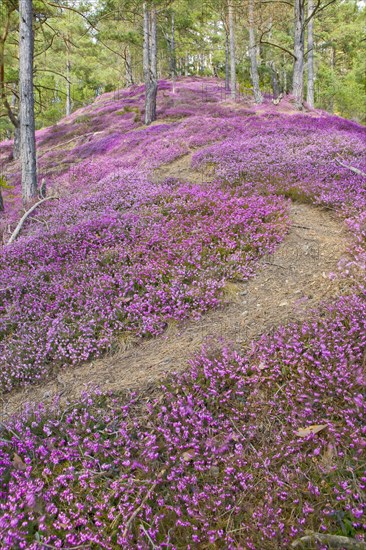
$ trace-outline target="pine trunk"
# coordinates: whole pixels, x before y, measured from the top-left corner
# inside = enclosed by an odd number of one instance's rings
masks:
[[[231,98],[235,100],[236,98],[236,72],[235,49],[235,41],[234,22],[234,18],[233,7],[230,0],[228,8],[229,29],[230,51],[230,80]]]
[[[157,45],[156,8],[149,10],[146,1],[143,5],[144,13],[144,39],[143,66],[145,82],[145,124],[147,125],[156,120],[157,77]]]
[[[20,127],[22,187],[23,203],[27,203],[37,195],[37,179],[36,156],[35,131],[34,108],[33,75],[33,49],[34,49],[32,0],[20,0],[19,5],[19,16],[20,20],[19,33],[19,75],[20,97]]]
[[[278,80],[278,74],[276,70],[275,65],[273,61],[272,60],[269,64],[271,82],[274,98],[277,99],[280,94],[280,88]]]
[[[20,158],[20,124],[18,121],[18,125],[14,127],[14,132],[13,151],[13,159],[16,160]]]
[[[170,58],[170,69],[171,79],[174,81],[176,77],[176,58],[175,37],[175,19],[174,12],[172,12],[171,19],[171,29]]]
[[[308,71],[307,78],[307,102],[310,107],[314,108],[314,42],[313,31],[314,19],[312,15],[314,8],[313,0],[308,0],[308,17],[310,18],[308,24],[308,54],[307,67]]]
[[[258,104],[262,103],[263,99],[260,89],[258,69],[257,63],[256,46],[255,36],[254,21],[254,0],[249,0],[249,49],[251,69],[251,78],[252,82],[255,101]]]
[[[292,92],[295,97],[297,107],[301,108],[303,104],[303,88],[304,66],[304,0],[295,0],[295,6],[294,13],[295,17],[294,34],[294,54],[295,58],[293,74]]]
[[[227,31],[226,30],[225,45],[225,91],[230,91],[230,56],[229,39],[229,35]]]
[[[132,69],[132,62],[130,49],[127,45],[125,59],[125,74],[126,86],[129,87],[133,85],[134,81]]]
[[[71,74],[70,76],[71,70],[71,65],[69,57],[69,53],[67,53],[66,70],[66,80],[67,78],[66,85],[66,116],[72,115],[71,114],[72,110],[71,97],[71,80],[70,82]]]

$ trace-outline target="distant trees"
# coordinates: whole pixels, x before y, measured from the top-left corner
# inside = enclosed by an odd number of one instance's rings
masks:
[[[364,7],[356,0],[290,0],[282,2],[275,0],[139,0],[99,0],[97,4],[88,0],[70,5],[64,0],[47,0],[33,5],[35,42],[33,84],[37,127],[52,124],[104,91],[111,91],[137,83],[145,83],[147,94],[146,123],[152,121],[156,115],[155,103],[158,78],[185,75],[216,75],[226,81],[222,84],[235,99],[237,90],[252,88],[255,102],[260,103],[265,93],[293,92],[299,108],[306,97],[307,103],[365,121],[363,84],[364,62],[362,51]],[[18,0],[2,0],[0,4],[0,139],[15,137],[14,157],[19,156],[20,114],[20,97],[18,55]],[[148,21],[146,28],[143,4]]]
[[[15,29],[17,20],[16,15],[17,3],[9,0],[2,0],[0,7],[0,102],[6,116],[12,125],[14,138],[13,155],[15,159],[19,158],[20,152],[20,124],[18,115],[16,111],[16,106],[17,100],[15,86],[11,87],[7,79],[8,73],[6,70],[6,53],[5,48],[10,35]],[[12,96],[12,101],[8,98]],[[14,45],[12,49],[14,52]]]

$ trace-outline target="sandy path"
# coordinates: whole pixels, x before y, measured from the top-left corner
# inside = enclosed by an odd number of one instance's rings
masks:
[[[61,404],[77,399],[88,388],[98,386],[104,391],[116,391],[129,388],[138,388],[158,382],[168,373],[185,369],[192,354],[200,349],[204,342],[223,339],[235,346],[243,347],[253,339],[288,321],[304,318],[307,312],[323,300],[339,295],[342,291],[339,281],[332,281],[328,275],[336,270],[338,261],[345,253],[347,245],[347,233],[340,222],[332,213],[309,205],[293,204],[291,208],[292,228],[284,241],[273,255],[263,260],[259,273],[250,282],[229,285],[223,306],[206,314],[200,321],[187,321],[179,325],[170,325],[165,334],[153,339],[131,343],[129,348],[77,367],[60,370],[53,378],[38,385],[28,387],[4,396],[2,400],[2,409],[5,416],[21,410],[25,403],[51,403],[58,394]]]

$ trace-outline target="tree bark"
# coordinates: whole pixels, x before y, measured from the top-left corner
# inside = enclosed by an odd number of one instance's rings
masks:
[[[20,158],[20,123],[18,123],[18,125],[14,127],[14,132],[13,151],[13,159],[16,160]]]
[[[185,59],[184,73],[185,77],[189,76],[189,58],[188,54],[186,54]]]
[[[70,76],[71,70],[71,65],[69,57],[69,52],[67,52],[66,71],[66,79],[67,77],[66,86],[66,116],[72,115],[71,114],[72,110],[71,95],[71,80],[70,82],[71,74]]]
[[[34,106],[33,77],[33,53],[34,49],[33,20],[32,0],[20,0],[19,5],[19,17],[20,21],[19,32],[19,58],[20,110],[21,161],[23,203],[26,203],[37,195],[37,179],[36,156],[35,131]]]
[[[271,83],[273,91],[274,98],[277,99],[280,94],[280,88],[278,80],[278,74],[276,70],[275,65],[273,61],[270,61],[268,64],[270,72]]]
[[[156,14],[156,9],[153,7],[149,10],[145,1],[143,5],[144,15],[144,37],[143,66],[145,82],[145,124],[147,125],[156,120],[157,77],[157,37]]]
[[[229,35],[226,27],[225,30],[225,90],[226,92],[230,91],[230,54],[229,39]]]
[[[235,100],[236,98],[236,71],[235,48],[235,42],[234,21],[234,17],[233,6],[230,0],[229,0],[228,11],[229,30],[230,50],[230,80],[231,98]]]
[[[309,17],[308,26],[308,55],[307,66],[308,72],[307,77],[307,102],[310,107],[314,108],[314,41],[313,32],[314,18],[312,15],[314,8],[313,0],[308,0],[308,19]]]
[[[4,205],[3,201],[1,187],[0,189],[0,213],[4,211]]]
[[[131,54],[129,46],[127,46],[125,50],[125,74],[126,86],[129,87],[133,85],[134,81],[132,69],[132,63]]]
[[[294,53],[295,59],[293,73],[292,91],[298,108],[301,108],[303,104],[303,86],[304,64],[304,28],[305,24],[304,7],[304,0],[295,0],[294,9],[294,14],[295,18],[294,25]]]
[[[171,18],[171,34],[170,51],[170,69],[171,79],[174,81],[176,77],[177,70],[176,69],[176,58],[175,37],[175,18],[174,11],[172,11]]]
[[[249,50],[251,69],[251,76],[255,101],[258,105],[263,102],[263,98],[260,89],[258,68],[257,64],[256,43],[255,37],[254,18],[254,0],[249,0],[249,11],[248,15],[249,23]]]

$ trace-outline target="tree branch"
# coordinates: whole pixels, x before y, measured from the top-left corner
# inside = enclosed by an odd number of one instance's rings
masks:
[[[49,196],[39,201],[30,208],[23,216],[19,222],[16,228],[12,234],[7,244],[8,245],[12,244],[18,236],[26,220],[33,211],[40,205],[46,201],[53,199],[59,199],[59,197],[57,196]]]
[[[268,41],[262,41],[260,38],[259,44],[263,44],[268,45],[279,48],[280,49],[285,52],[293,58],[296,59],[296,56],[289,50],[288,49],[281,46]]]
[[[366,173],[359,169],[350,165],[347,165],[342,162],[338,159],[336,159],[336,162],[340,165],[350,170],[358,175],[360,175],[366,177]]]

